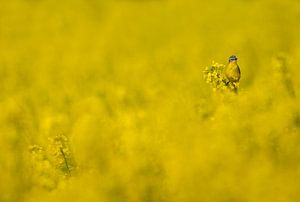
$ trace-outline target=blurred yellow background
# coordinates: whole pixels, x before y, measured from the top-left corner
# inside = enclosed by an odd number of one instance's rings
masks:
[[[45,0],[15,0],[1,2],[0,15],[0,202],[72,201],[76,202],[99,201],[158,202],[162,201],[179,202],[300,202],[300,108],[299,104],[300,68],[300,2],[296,0],[235,0],[229,1],[213,0],[205,2],[194,0],[179,1],[173,0],[83,0],[64,1]],[[239,95],[232,96],[215,93],[203,79],[203,69],[214,61],[225,64],[231,54],[237,55],[242,74]],[[66,151],[70,151],[75,164],[70,177],[66,175],[54,163],[56,156],[48,151],[50,139],[63,134],[69,141]],[[30,153],[31,145],[39,145],[41,149]]]

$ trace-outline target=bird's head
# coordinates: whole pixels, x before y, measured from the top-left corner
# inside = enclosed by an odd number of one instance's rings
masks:
[[[232,62],[237,61],[237,57],[234,55],[233,55],[229,57],[229,62]]]

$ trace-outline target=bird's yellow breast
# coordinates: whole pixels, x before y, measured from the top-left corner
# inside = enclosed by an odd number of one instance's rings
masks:
[[[225,69],[225,74],[228,79],[232,82],[236,82],[239,81],[240,77],[240,71],[239,67],[236,62],[229,62]]]

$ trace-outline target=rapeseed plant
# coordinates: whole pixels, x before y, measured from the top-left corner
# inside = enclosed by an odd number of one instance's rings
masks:
[[[60,170],[65,176],[71,176],[71,172],[73,172],[75,168],[75,163],[74,159],[73,159],[68,140],[66,136],[59,134],[61,135],[57,135],[53,138],[50,138],[50,142],[48,146],[49,153],[50,153],[54,164],[56,168]]]
[[[55,137],[49,138],[49,142],[45,148],[41,146],[35,145],[30,146],[29,149],[31,156],[31,160],[33,179],[33,183],[37,185],[46,189],[51,190],[55,189],[66,177],[70,177],[72,172],[74,172],[75,166],[74,160],[71,153],[67,137],[63,135],[56,135]]]

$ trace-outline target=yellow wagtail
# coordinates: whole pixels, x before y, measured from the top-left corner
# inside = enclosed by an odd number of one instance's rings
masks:
[[[225,74],[229,81],[232,82],[238,82],[240,79],[241,74],[240,69],[237,63],[237,57],[233,55],[229,57],[229,62],[225,68]]]

